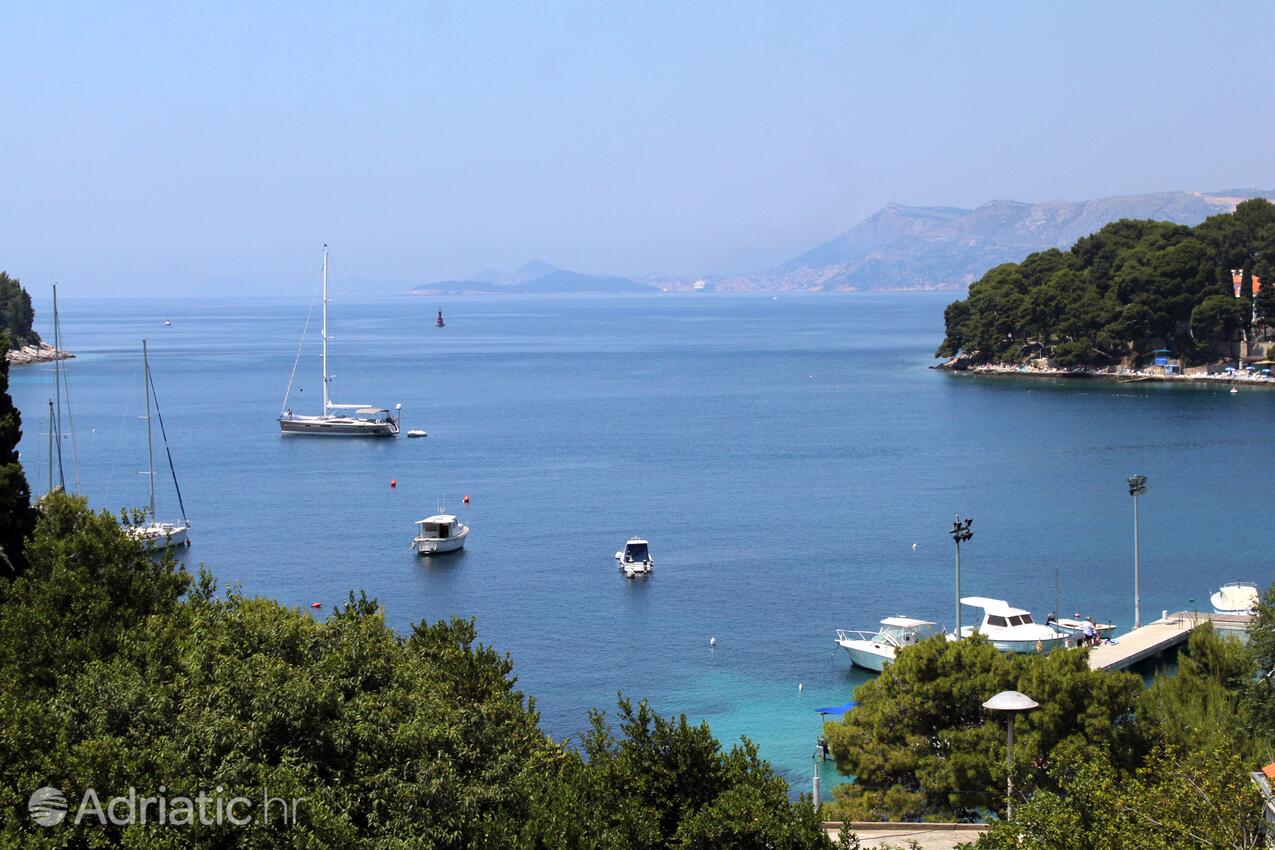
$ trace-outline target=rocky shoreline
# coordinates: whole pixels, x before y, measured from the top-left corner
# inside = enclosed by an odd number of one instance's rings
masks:
[[[26,365],[52,362],[58,360],[72,359],[76,355],[68,351],[56,348],[46,342],[42,342],[37,346],[29,345],[6,352],[5,358],[9,365]]]
[[[1102,379],[1123,383],[1154,382],[1219,384],[1275,387],[1275,376],[1243,371],[1216,371],[1216,367],[1201,366],[1188,368],[1183,374],[1165,374],[1161,369],[1135,369],[1120,367],[1110,367],[1102,369],[1079,367],[1067,369],[1049,365],[1000,363],[972,364],[967,361],[959,362],[955,358],[931,368],[954,372],[989,376],[1055,378]]]

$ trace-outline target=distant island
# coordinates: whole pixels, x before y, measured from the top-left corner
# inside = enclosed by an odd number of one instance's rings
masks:
[[[654,286],[618,276],[585,274],[556,267],[542,261],[532,261],[522,265],[512,273],[488,270],[465,280],[449,280],[419,285],[412,290],[412,294],[420,295],[509,294],[535,294],[654,293],[660,291]]]
[[[511,273],[488,269],[458,280],[424,284],[412,290],[418,294],[622,292],[801,292],[961,290],[1001,263],[1017,261],[1029,253],[1067,247],[1111,223],[1126,219],[1164,221],[1194,227],[1214,215],[1233,212],[1242,201],[1257,198],[1275,199],[1275,190],[1229,189],[1210,192],[1173,191],[1113,196],[1079,201],[1051,200],[1035,203],[998,199],[970,208],[890,204],[840,234],[771,268],[738,274],[649,274],[622,276],[573,273],[540,261],[528,263]]]
[[[1128,372],[1152,366],[1162,375],[1217,372],[1226,364],[1239,371],[1246,363],[1257,376],[1275,350],[1275,206],[1263,198],[1240,202],[1234,212],[1211,216],[1195,227],[1159,221],[1123,220],[1108,224],[1092,235],[1080,238],[1067,252],[1052,248],[994,268],[969,287],[968,297],[951,303],[945,311],[945,338],[936,353],[950,369],[979,368]]]

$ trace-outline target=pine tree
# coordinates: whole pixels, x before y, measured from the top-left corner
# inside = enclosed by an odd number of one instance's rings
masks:
[[[12,575],[24,569],[23,543],[34,528],[35,512],[30,505],[30,490],[20,463],[17,448],[21,435],[21,417],[8,392],[9,364],[0,357],[0,573]],[[0,332],[0,354],[8,349],[9,339],[7,334]]]

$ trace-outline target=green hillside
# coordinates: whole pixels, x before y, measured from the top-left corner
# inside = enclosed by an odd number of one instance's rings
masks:
[[[1261,198],[1240,203],[1233,213],[1212,216],[1194,227],[1154,221],[1120,220],[1076,242],[1067,252],[1054,249],[1030,254],[1024,261],[996,266],[970,287],[967,298],[951,303],[945,311],[946,336],[935,356],[961,356],[973,362],[1018,362],[1048,355],[1060,366],[1104,366],[1137,360],[1163,348],[1193,364],[1215,360],[1231,340],[1264,338],[1275,326],[1275,205]],[[1234,296],[1232,270],[1241,270],[1241,296]],[[1254,299],[1251,285],[1254,275],[1267,282]]]

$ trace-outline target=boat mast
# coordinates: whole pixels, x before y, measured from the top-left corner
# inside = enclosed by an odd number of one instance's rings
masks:
[[[57,354],[61,350],[60,331],[60,323],[57,302],[57,291],[56,282],[52,285],[53,297],[53,312],[55,359],[54,357],[55,375],[56,425],[56,446],[58,473],[60,487],[65,491],[65,478],[62,454],[61,411],[61,361]]]
[[[54,489],[54,474],[53,469],[54,447],[54,403],[52,399],[48,399],[49,413],[48,436],[48,493],[52,493]]]
[[[147,444],[149,491],[149,505],[152,521],[156,520],[155,487],[153,460],[152,429],[151,422],[151,402],[147,342],[143,338],[144,380],[146,407]]]
[[[322,281],[322,360],[323,408],[320,415],[327,417],[329,410],[329,380],[327,360],[328,356],[328,335],[327,324],[328,302],[328,249],[325,242],[323,252]]]

